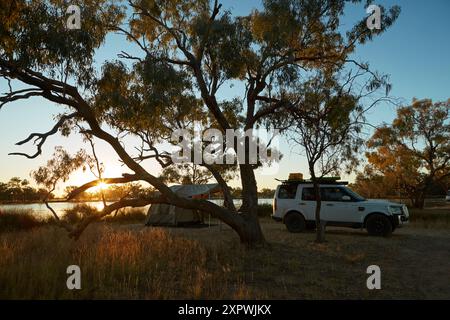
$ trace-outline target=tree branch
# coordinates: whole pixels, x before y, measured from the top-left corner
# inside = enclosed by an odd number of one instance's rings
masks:
[[[229,209],[234,212],[236,212],[237,211],[233,201],[233,197],[232,197],[230,189],[226,182],[221,175],[218,170],[217,170],[211,165],[205,163],[201,165],[208,169],[219,184],[222,189],[224,196],[224,205]]]
[[[97,179],[89,182],[71,191],[67,197],[66,200],[67,201],[73,200],[75,197],[89,189],[96,186],[100,183],[111,184],[120,184],[125,183],[142,180],[136,175],[123,174],[125,175],[122,177]]]
[[[142,207],[150,204],[163,203],[168,203],[165,197],[161,196],[160,197],[141,199],[122,199],[112,204],[107,206],[98,214],[89,216],[82,220],[68,235],[76,240],[77,240],[85,229],[89,226],[92,222],[97,221],[113,212],[122,208],[129,207]]]
[[[73,118],[79,115],[77,111],[73,113],[68,115],[63,115],[60,119],[51,130],[45,133],[34,133],[30,134],[28,138],[16,143],[16,145],[22,145],[26,143],[35,138],[35,144],[39,140],[37,147],[37,151],[35,154],[31,155],[24,153],[19,153],[17,152],[13,153],[9,153],[9,155],[17,155],[24,156],[30,159],[34,159],[42,153],[42,147],[48,137],[56,133],[61,126],[68,120]]]

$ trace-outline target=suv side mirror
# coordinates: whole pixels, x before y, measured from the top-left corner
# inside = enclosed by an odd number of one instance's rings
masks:
[[[351,201],[351,197],[347,195],[343,195],[345,196],[342,196],[342,200],[345,201]]]

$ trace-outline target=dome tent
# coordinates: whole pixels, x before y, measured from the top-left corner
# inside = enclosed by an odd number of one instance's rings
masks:
[[[168,204],[152,204],[148,211],[147,217],[145,225],[150,226],[179,226],[197,224],[203,223],[203,213],[197,210],[181,208]],[[194,185],[174,185],[169,188],[181,197],[196,199],[208,199],[210,195],[222,191],[218,184],[208,184]]]

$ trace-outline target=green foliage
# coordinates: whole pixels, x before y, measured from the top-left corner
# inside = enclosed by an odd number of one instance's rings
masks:
[[[38,184],[43,186],[52,192],[54,191],[58,182],[66,182],[71,173],[80,168],[86,169],[84,167],[86,159],[86,153],[82,150],[78,151],[73,157],[65,151],[62,147],[55,147],[55,151],[52,158],[47,162],[46,166],[39,167],[37,170],[32,172],[32,177]]]
[[[35,0],[31,1],[21,0],[5,0],[6,2],[0,10],[0,58],[12,61],[17,65],[24,68],[35,68],[46,71],[54,76],[58,76],[62,79],[74,78],[78,84],[88,87],[92,83],[94,70],[93,65],[93,59],[96,49],[103,43],[110,25],[117,24],[124,16],[121,8],[110,1],[104,0],[70,1],[71,5],[79,5],[82,10],[82,21],[83,27],[79,30],[70,30],[66,28],[68,2],[61,0]],[[62,67],[64,71],[59,73]]]
[[[318,177],[329,175],[339,175],[340,170],[347,169],[348,173],[354,168],[358,160],[357,153],[364,142],[360,135],[364,121],[364,110],[361,105],[359,96],[351,91],[351,83],[347,89],[347,84],[341,80],[341,72],[331,75],[324,73],[319,73],[306,82],[299,84],[297,98],[299,102],[297,107],[291,108],[290,113],[294,115],[294,120],[290,120],[290,115],[282,115],[281,120],[277,116],[276,120],[286,124],[291,121],[292,127],[290,132],[294,146],[300,147],[306,155],[311,176]]]
[[[47,193],[47,191],[43,189],[37,189],[30,186],[28,180],[23,180],[17,177],[13,177],[6,183],[0,183],[0,201],[11,202],[16,202],[37,201],[42,199]],[[51,197],[54,195],[50,195],[50,199]]]
[[[207,169],[199,165],[188,163],[183,164],[174,164],[163,169],[160,178],[166,183],[189,184],[205,184],[209,182],[213,177],[212,173]],[[224,180],[228,181],[234,178],[234,172],[232,166],[227,166],[213,165],[214,168],[219,171]]]
[[[139,134],[143,134],[152,141],[156,143],[162,139],[169,140],[173,129],[186,126],[193,121],[204,121],[205,117],[202,107],[192,91],[191,84],[188,80],[185,72],[177,70],[167,63],[159,62],[149,57],[143,61],[135,64],[132,69],[128,69],[124,63],[118,61],[106,63],[103,67],[102,76],[97,83],[94,109],[100,117],[113,127]]]
[[[160,178],[166,183],[191,184],[206,184],[212,178],[212,174],[205,168],[195,164],[175,164],[177,165],[172,165],[163,169]]]

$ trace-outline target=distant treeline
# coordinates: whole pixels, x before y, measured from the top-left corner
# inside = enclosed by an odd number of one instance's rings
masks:
[[[107,200],[114,201],[125,198],[140,198],[150,196],[154,194],[155,192],[153,188],[144,188],[141,184],[137,183],[125,183],[127,184],[110,185],[106,188],[102,190],[85,192],[80,194],[75,198],[76,200],[89,201],[101,200],[103,197]],[[65,196],[78,187],[76,186],[69,186],[65,188]]]
[[[263,188],[262,189],[258,191],[258,197],[261,198],[272,198],[274,197],[275,189]],[[242,189],[238,187],[236,188],[231,188],[231,192],[233,197],[238,198],[240,198],[242,193]]]
[[[356,178],[354,183],[350,184],[349,187],[356,192],[367,198],[407,198],[413,200],[405,188],[398,184],[393,183],[381,175],[366,175],[363,173],[359,173]],[[444,183],[430,183],[430,186],[426,189],[425,197],[429,198],[438,197],[442,197],[447,194],[447,190],[450,186],[446,180]]]
[[[48,192],[44,189],[38,189],[31,187],[29,181],[25,179],[21,179],[17,177],[13,177],[6,183],[0,182],[0,201],[5,202],[24,202],[37,201],[41,199]],[[51,195],[50,199],[54,197]]]
[[[33,188],[28,180],[17,177],[13,177],[6,183],[0,181],[0,202],[31,202],[40,201],[47,194],[47,190],[41,188],[39,189]],[[148,196],[154,194],[155,192],[154,188],[146,188],[137,183],[127,183],[129,184],[115,185],[111,185],[103,190],[85,192],[77,196],[75,200],[82,201],[92,201],[101,200],[103,196],[108,200],[112,201],[124,198],[136,198]],[[267,188],[263,188],[258,193],[259,198],[273,198],[275,190]],[[76,186],[67,186],[65,189],[63,194],[59,197],[64,198],[72,191],[78,187]],[[241,188],[232,188],[232,195],[236,198],[241,198]],[[221,198],[222,194],[216,194],[214,198]],[[52,194],[48,199],[56,199],[55,195]]]

